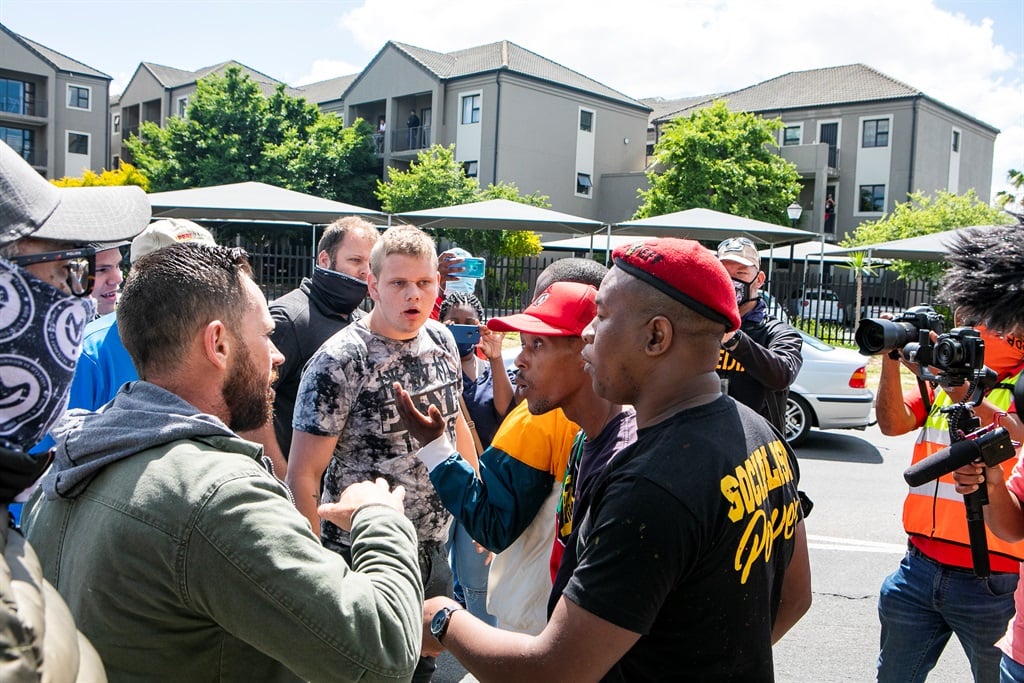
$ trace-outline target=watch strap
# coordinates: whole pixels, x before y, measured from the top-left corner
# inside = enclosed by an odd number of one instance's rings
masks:
[[[443,614],[444,616],[442,621],[433,636],[443,645],[443,639],[446,634],[453,614],[459,611],[465,611],[465,608],[461,607],[456,607],[452,608],[448,607],[444,607],[435,615],[434,619]]]

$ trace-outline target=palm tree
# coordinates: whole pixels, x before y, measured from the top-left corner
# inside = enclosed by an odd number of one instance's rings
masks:
[[[875,275],[875,267],[866,252],[858,251],[850,254],[846,261],[846,265],[839,265],[840,268],[848,269],[854,271],[856,284],[855,307],[853,322],[854,330],[858,326],[860,319],[862,307],[861,306],[862,300],[863,278],[866,275]]]

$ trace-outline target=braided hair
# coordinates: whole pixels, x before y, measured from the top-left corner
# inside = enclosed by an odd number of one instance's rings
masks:
[[[454,307],[461,305],[467,305],[474,309],[478,320],[484,322],[484,313],[482,304],[478,298],[472,293],[458,292],[453,292],[446,295],[441,303],[438,318],[442,322],[449,311]]]

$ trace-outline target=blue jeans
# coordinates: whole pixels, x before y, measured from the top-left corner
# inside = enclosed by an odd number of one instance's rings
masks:
[[[996,573],[985,579],[976,577],[972,571],[939,565],[911,546],[897,571],[883,581],[878,604],[878,611],[881,624],[880,652],[877,663],[879,682],[911,683],[924,681],[938,659],[951,635],[955,633],[968,656],[976,683],[998,683],[1001,651],[993,645],[1004,634],[1008,621],[1015,611],[1013,595],[1018,579],[1018,574]]]
[[[1000,665],[1000,683],[1024,683],[1024,665],[1020,664],[1004,653],[1003,652]]]
[[[496,618],[487,612],[486,605],[489,567],[484,563],[489,553],[478,553],[471,537],[461,523],[456,520],[452,524],[449,543],[451,550],[450,560],[456,584],[460,588],[467,610],[474,616],[492,626],[496,626]]]

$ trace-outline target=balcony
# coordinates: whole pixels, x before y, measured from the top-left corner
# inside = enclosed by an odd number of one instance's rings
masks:
[[[783,146],[780,150],[780,157],[796,165],[798,173],[804,178],[814,178],[818,172],[823,172],[831,179],[838,178],[840,170],[839,162],[841,150],[824,143],[814,143],[816,144],[795,145]]]
[[[33,118],[44,124],[48,113],[48,101],[39,99],[29,99],[14,97],[0,97],[0,115],[4,120],[13,121],[18,120],[29,124]]]
[[[394,153],[403,152],[413,152],[428,148],[430,143],[431,125],[412,128],[399,128],[389,131],[390,152]],[[383,154],[385,150],[381,146],[385,140],[376,134],[374,137],[378,144],[378,154]]]

